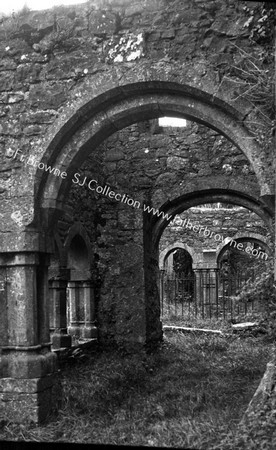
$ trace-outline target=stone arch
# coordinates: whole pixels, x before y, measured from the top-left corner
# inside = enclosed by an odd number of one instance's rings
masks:
[[[159,260],[159,268],[162,269],[164,268],[164,265],[166,257],[174,250],[178,248],[179,248],[183,249],[187,251],[191,257],[194,264],[197,260],[197,256],[196,253],[191,247],[186,244],[179,241],[175,242],[175,243],[168,246],[160,253]]]
[[[61,265],[64,266],[66,261],[66,257],[64,247],[61,240],[60,236],[57,231],[56,233],[55,231],[54,236],[54,241],[58,254],[60,262]]]
[[[264,236],[257,233],[243,232],[239,232],[234,235],[234,236],[230,238],[230,237],[225,238],[223,242],[219,245],[217,249],[216,254],[217,261],[219,261],[220,256],[231,240],[233,240],[241,242],[249,240],[260,244],[264,247],[267,254],[271,256],[273,252],[272,251],[269,246],[269,244],[268,239]]]
[[[55,231],[53,238],[52,246],[53,250],[53,251],[50,256],[49,275],[49,279],[55,276],[55,274],[59,274],[60,270],[61,267],[65,267],[66,263],[64,248],[61,241],[59,234]]]
[[[152,229],[153,245],[157,248],[161,236],[168,223],[177,215],[192,207],[206,203],[214,203],[219,202],[224,203],[228,203],[242,206],[254,212],[262,218],[266,223],[269,229],[272,229],[273,223],[273,210],[272,210],[260,200],[240,192],[228,189],[207,189],[209,190],[196,191],[188,193],[167,202],[160,208],[164,213],[164,217],[162,218],[151,217],[149,220],[151,224]],[[166,215],[171,218],[168,220],[165,216]]]
[[[62,209],[62,203],[71,184],[71,178],[74,173],[90,153],[92,148],[97,147],[102,141],[115,132],[133,123],[143,120],[155,118],[165,115],[172,115],[189,119],[203,124],[221,133],[243,152],[252,165],[256,174],[262,195],[271,194],[271,184],[267,183],[265,171],[260,157],[261,151],[256,141],[242,122],[243,114],[239,111],[222,100],[200,89],[183,84],[173,82],[156,80],[132,83],[111,89],[97,96],[90,88],[90,94],[93,98],[81,106],[55,134],[54,138],[45,147],[42,155],[41,162],[52,166],[58,167],[61,172],[66,172],[66,177],[54,176],[38,168],[36,173],[37,183],[36,195],[37,203],[40,207],[53,210]],[[53,136],[53,131],[48,134]]]
[[[65,241],[64,246],[65,253],[67,266],[71,271],[71,278],[79,278],[83,280],[89,278],[90,265],[92,256],[92,251],[90,241],[85,229],[84,228],[81,223],[75,223],[69,230],[68,235]]]
[[[166,115],[187,118],[211,128],[224,136],[243,152],[253,167],[259,184],[259,191],[254,197],[234,190],[216,189],[214,183],[206,196],[206,187],[198,191],[193,188],[189,194],[184,194],[177,199],[164,203],[161,209],[174,215],[183,210],[183,198],[187,208],[196,204],[200,204],[212,201],[232,203],[244,206],[249,204],[251,209],[265,216],[267,221],[271,220],[270,211],[258,197],[272,194],[272,187],[262,160],[262,151],[242,120],[247,114],[214,95],[192,86],[185,84],[184,80],[177,82],[158,80],[150,81],[150,74],[146,81],[126,82],[123,78],[117,86],[97,85],[83,94],[92,99],[79,105],[69,119],[57,129],[58,124],[48,133],[52,138],[44,147],[41,162],[58,168],[65,176],[54,176],[48,172],[37,169],[36,174],[35,198],[36,202],[35,212],[41,211],[40,224],[47,223],[49,231],[54,225],[60,213],[64,213],[64,205],[74,174],[89,155],[109,136],[133,123]],[[132,336],[138,342],[159,340],[162,333],[159,318],[159,306],[156,270],[158,266],[158,241],[168,220],[147,216],[143,222],[143,248],[135,244],[134,266],[140,269],[127,268],[138,288],[133,289],[127,285],[119,289],[111,288],[114,303],[126,298],[129,303],[131,297],[137,303],[137,289],[144,299],[135,307],[141,309],[139,324],[132,328]],[[134,322],[134,313],[130,318],[129,305],[124,313],[128,320]],[[104,293],[101,308],[107,308],[106,296]],[[126,261],[122,256],[121,268],[116,269],[119,273]],[[111,327],[101,328],[102,335]],[[115,339],[125,339],[118,332]],[[97,317],[103,318],[99,307]],[[131,249],[126,247],[128,258]],[[140,259],[143,259],[143,270],[140,265]],[[110,278],[116,277],[115,269]],[[66,120],[63,114],[60,120]]]
[[[68,300],[67,319],[69,335],[91,339],[97,336],[97,329],[95,326],[95,306],[93,282],[91,280],[91,274],[92,250],[90,241],[87,233],[82,224],[79,222],[71,226],[64,244],[65,249],[68,272],[67,296]]]
[[[63,246],[65,254],[68,254],[68,250],[70,246],[72,239],[76,236],[80,236],[83,240],[84,241],[87,248],[89,260],[92,256],[92,249],[90,240],[86,231],[83,225],[79,222],[78,222],[76,223],[75,223],[69,228],[68,233]]]

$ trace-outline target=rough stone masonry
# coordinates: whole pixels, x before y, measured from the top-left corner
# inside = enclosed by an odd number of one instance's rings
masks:
[[[273,63],[272,6],[266,8],[261,2],[200,0],[92,0],[81,6],[59,7],[41,12],[24,10],[1,20],[0,27],[0,250],[0,414],[15,421],[41,421],[57,406],[56,355],[51,349],[50,330],[59,346],[71,345],[66,320],[66,295],[69,291],[71,334],[80,326],[74,319],[79,307],[84,337],[97,337],[104,344],[110,343],[131,348],[152,344],[162,339],[158,290],[158,244],[168,222],[113,200],[95,195],[82,187],[72,186],[72,177],[75,172],[96,177],[99,182],[173,216],[195,205],[216,201],[239,204],[262,217],[270,233],[275,225],[275,170],[271,98]],[[186,118],[190,125],[183,135],[171,136],[157,132],[156,118],[168,115]],[[68,175],[61,177],[8,156],[16,150]],[[80,292],[83,300],[80,307],[78,300]],[[261,82],[261,97],[257,88]]]

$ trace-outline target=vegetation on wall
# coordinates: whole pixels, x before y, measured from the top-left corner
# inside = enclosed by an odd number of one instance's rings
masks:
[[[267,270],[256,276],[254,280],[251,279],[246,282],[238,296],[235,299],[236,301],[241,302],[245,301],[250,302],[257,302],[261,305],[264,312],[264,319],[263,323],[266,327],[268,334],[269,338],[275,341],[276,337],[276,282],[274,279],[274,267],[272,259],[268,265]]]
[[[229,75],[236,77],[239,81],[241,92],[239,95],[248,100],[255,106],[255,110],[250,121],[251,131],[253,131],[257,141],[266,146],[273,145],[272,141],[275,134],[275,81],[274,58],[274,31],[276,23],[275,4],[270,2],[263,2],[255,6],[243,7],[248,16],[248,20],[244,24],[244,28],[250,30],[249,41],[255,46],[248,52],[241,48],[234,43],[232,45],[236,48],[238,55],[236,62],[229,70]],[[260,130],[261,122],[263,123],[263,129]]]

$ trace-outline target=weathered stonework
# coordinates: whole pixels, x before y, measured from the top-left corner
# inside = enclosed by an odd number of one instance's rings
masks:
[[[160,241],[160,251],[163,251],[166,247],[174,242],[182,240],[184,242],[196,251],[200,252],[204,249],[215,249],[219,247],[222,241],[214,238],[215,235],[220,236],[224,239],[228,237],[234,238],[236,235],[247,237],[259,235],[260,242],[267,242],[268,229],[263,220],[256,214],[244,208],[234,209],[225,209],[222,204],[222,208],[215,209],[209,208],[204,209],[199,207],[192,208],[179,216],[179,220],[171,223],[164,232]],[[194,232],[190,224],[188,228],[184,225],[189,221],[195,226],[205,226],[214,235],[210,238],[206,238],[202,233]],[[274,248],[270,248],[271,253]]]
[[[139,252],[143,252],[143,241],[138,239],[138,230],[142,225],[142,207],[135,209],[93,191],[88,186],[90,180],[96,180],[100,186],[109,185],[115,193],[126,194],[142,205],[144,200],[146,204],[161,205],[194,189],[196,191],[208,186],[223,189],[228,186],[248,195],[258,191],[258,184],[252,168],[242,153],[222,136],[206,127],[189,122],[184,129],[160,128],[155,120],[130,126],[106,139],[95,154],[86,161],[78,172],[80,184],[72,187],[67,202],[74,214],[64,221],[60,221],[59,230],[61,239],[65,239],[67,232],[74,221],[81,220],[89,236],[98,258],[94,275],[94,283],[98,275],[100,279],[100,291],[96,295],[98,299],[98,313],[99,335],[100,339],[109,339],[107,335],[116,336],[114,316],[122,316],[123,320],[119,319],[121,335],[129,333],[129,326],[123,315],[122,308],[124,303],[127,316],[133,308],[132,316],[135,317],[137,306],[135,302],[130,302],[131,293],[125,297],[120,293],[119,286],[128,284],[131,279],[131,273],[127,267],[129,260],[134,269],[134,274],[139,273]],[[242,207],[239,213],[230,210],[218,212],[189,210],[180,215],[183,220],[189,217],[193,223],[207,226],[209,230],[227,237],[236,235],[240,230],[266,236],[272,223],[266,223],[256,214]],[[198,254],[196,259],[201,260],[200,254],[204,249],[217,248],[222,244],[171,224],[163,233],[159,247],[159,253],[175,242],[183,241]],[[120,312],[115,313],[114,306],[118,301],[118,291],[121,305]],[[133,283],[141,289],[136,274]],[[226,164],[232,168],[228,174],[225,169]],[[175,168],[170,162],[177,160]],[[158,262],[154,266],[151,270],[157,270]],[[97,187],[93,181],[92,188]],[[214,226],[214,219],[218,219]]]
[[[174,216],[196,205],[211,202],[235,203],[260,215],[270,230],[275,214],[275,176],[273,164],[273,139],[271,133],[271,110],[264,114],[247,93],[255,82],[241,74],[247,57],[259,62],[264,45],[272,47],[271,34],[256,38],[253,23],[249,23],[250,11],[254,9],[255,24],[262,14],[252,2],[184,0],[147,0],[131,3],[127,0],[93,0],[87,5],[57,8],[42,12],[26,12],[3,20],[0,26],[0,207],[0,259],[1,333],[0,338],[1,412],[16,420],[42,420],[50,408],[54,390],[55,358],[50,349],[50,327],[57,342],[70,342],[66,320],[66,286],[73,290],[80,283],[86,300],[70,293],[72,307],[88,313],[89,321],[74,324],[81,333],[98,333],[101,341],[132,347],[153,343],[162,339],[157,282],[159,241],[168,223],[166,219],[143,211],[143,204],[161,209],[165,214]],[[165,115],[181,116],[190,121],[186,131],[159,133],[154,120]],[[84,176],[121,194],[127,194],[140,204],[138,208],[96,193],[89,188],[87,179],[83,185]],[[94,286],[95,301],[88,295],[90,281]],[[54,289],[50,303],[48,280]],[[270,71],[274,61],[262,62]],[[28,380],[24,389],[20,379]],[[266,92],[271,88],[267,80]]]

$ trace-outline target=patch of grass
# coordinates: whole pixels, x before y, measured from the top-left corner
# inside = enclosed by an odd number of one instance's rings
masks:
[[[252,412],[237,428],[234,433],[232,432],[226,435],[222,442],[213,446],[211,450],[274,450],[276,447],[276,393],[274,389],[273,394],[269,397],[265,403],[258,408],[258,410]]]
[[[207,449],[219,443],[222,438],[229,434],[233,433],[260,381],[272,349],[259,338],[243,338],[212,335],[201,336],[176,334],[165,336],[164,340],[155,352],[123,355],[117,351],[107,351],[88,356],[86,361],[79,361],[65,367],[61,376],[63,388],[63,405],[57,417],[52,417],[42,426],[31,425],[27,426],[5,423],[0,431],[0,439],[67,442],[176,447]]]

